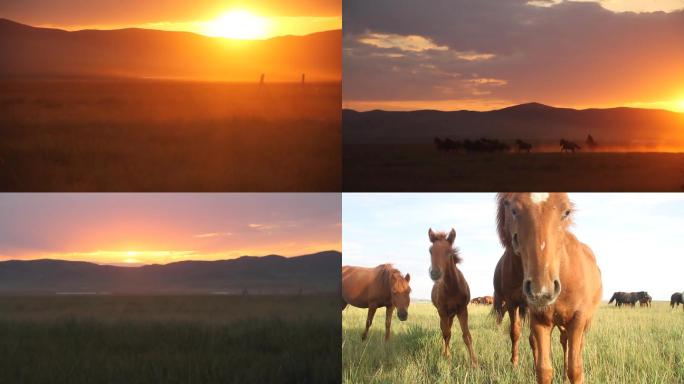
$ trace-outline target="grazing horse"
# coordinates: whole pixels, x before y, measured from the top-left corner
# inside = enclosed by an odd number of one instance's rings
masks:
[[[470,298],[469,286],[457,265],[461,260],[457,249],[452,247],[457,233],[452,229],[448,234],[441,232],[436,233],[429,229],[429,239],[432,244],[430,248],[431,264],[429,271],[430,276],[434,283],[431,295],[432,303],[437,309],[440,319],[440,323],[444,344],[444,355],[449,358],[451,357],[449,346],[451,335],[451,329],[454,316],[458,317],[463,340],[468,350],[472,367],[477,367],[477,360],[472,347],[472,338],[469,331],[467,306]]]
[[[561,152],[570,152],[575,153],[576,150],[580,150],[581,148],[579,145],[573,142],[567,141],[561,138],[560,142]]]
[[[684,308],[684,294],[681,292],[676,292],[671,296],[671,300],[670,304],[673,309],[681,304],[683,305],[683,310]]]
[[[373,268],[342,266],[342,311],[348,304],[361,308],[368,308],[365,330],[362,336],[362,340],[366,340],[375,313],[378,308],[386,307],[386,315],[385,324],[386,328],[385,341],[389,340],[392,314],[396,307],[399,320],[404,321],[408,318],[408,309],[410,302],[410,294],[411,290],[409,285],[410,275],[402,276],[399,270],[395,269],[391,264],[383,264]]]
[[[601,275],[594,254],[588,246],[580,242],[569,230],[572,220],[574,207],[565,193],[503,193],[498,195],[498,230],[507,251],[519,256],[522,272],[522,292],[528,307],[530,322],[530,344],[532,349],[537,383],[551,383],[553,376],[551,357],[551,332],[555,326],[560,329],[560,340],[564,355],[564,377],[568,377],[571,383],[584,383],[582,352],[586,333],[601,299],[602,290]]]
[[[516,143],[518,150],[518,152],[522,152],[525,151],[528,153],[530,153],[532,146],[531,144],[523,141],[517,138]]]
[[[652,298],[650,295],[646,294],[646,295],[642,297],[639,299],[640,307],[649,307],[651,306]]]

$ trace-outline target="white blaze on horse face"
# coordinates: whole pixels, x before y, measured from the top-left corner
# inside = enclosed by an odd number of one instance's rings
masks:
[[[535,204],[539,204],[545,202],[549,197],[549,193],[531,193],[530,196],[531,201]]]

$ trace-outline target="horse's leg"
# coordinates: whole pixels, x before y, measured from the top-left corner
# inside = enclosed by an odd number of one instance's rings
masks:
[[[517,367],[519,358],[518,356],[519,342],[519,338],[521,334],[521,328],[520,319],[518,315],[518,309],[515,307],[511,307],[508,311],[510,322],[510,331],[509,331],[512,344],[511,355],[511,361],[514,367]]]
[[[439,313],[440,319],[440,325],[442,333],[444,344],[444,348],[443,352],[446,357],[449,358],[451,357],[451,352],[450,354],[449,346],[451,335],[451,321],[449,321],[449,315],[445,313]]]
[[[465,344],[468,350],[471,364],[474,369],[478,366],[477,358],[473,350],[472,342],[472,338],[469,330],[468,321],[468,316],[467,307],[463,306],[457,314],[462,333],[462,337]],[[450,318],[453,320],[453,317]]]
[[[552,326],[538,323],[533,317],[531,320],[531,332],[534,336],[534,343],[536,344],[537,356],[535,364],[535,369],[537,381],[540,384],[551,384],[553,377],[553,370],[550,353],[550,346],[551,342],[550,337]]]
[[[370,327],[371,327],[374,315],[377,308],[376,306],[372,305],[373,306],[369,306],[367,317],[365,330],[362,336],[362,341],[366,341],[368,333]]]
[[[583,371],[582,353],[584,333],[586,322],[582,317],[575,319],[568,328],[568,342],[569,346],[568,361],[568,376],[572,384],[580,384],[584,382]]]
[[[532,353],[533,361],[533,369],[536,373],[536,366],[538,358],[538,354],[537,343],[533,333],[531,331],[529,337],[529,342]]]
[[[385,326],[386,328],[385,341],[388,341],[390,338],[390,332],[392,317],[393,312],[394,308],[391,304],[386,307],[386,313]]]
[[[562,346],[564,356],[563,365],[563,372],[562,381],[565,382],[568,377],[568,355],[567,344],[568,346],[567,330],[564,330],[559,328],[560,332],[560,342]]]

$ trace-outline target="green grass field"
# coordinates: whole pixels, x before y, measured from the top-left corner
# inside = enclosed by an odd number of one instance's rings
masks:
[[[362,344],[360,337],[366,319],[366,310],[350,307],[343,312],[342,379],[344,383],[427,383],[438,382],[461,383],[534,383],[531,352],[528,341],[528,324],[524,324],[520,347],[520,366],[514,370],[510,363],[510,339],[508,335],[508,316],[499,328],[489,314],[491,306],[469,305],[470,328],[480,368],[470,368],[458,323],[454,322],[451,344],[453,357],[451,361],[446,360],[441,353],[442,340],[439,328],[439,317],[430,302],[415,302],[410,305],[408,321],[402,323],[395,317],[392,324],[392,339],[388,344],[383,343],[384,321],[384,310],[378,311],[367,342]],[[657,302],[650,308],[616,308],[603,303],[594,319],[592,327],[587,337],[584,358],[585,379],[587,383],[684,383],[684,310],[670,310],[669,303]],[[562,350],[558,341],[558,331],[554,329],[552,346],[555,382],[562,383]]]
[[[296,297],[276,296],[251,297],[215,296],[0,296],[0,383],[128,383],[266,383],[271,382],[294,383],[322,383],[339,381],[340,363],[340,322],[338,300],[329,296]]]
[[[632,153],[590,152],[579,152],[573,155],[554,152],[525,154],[511,153],[479,154],[452,153],[447,154],[436,151],[433,144],[345,144],[343,150],[343,187],[345,191],[381,192],[422,191],[434,192],[471,191],[475,192],[537,190],[544,190],[570,192],[577,191],[623,191],[636,192],[659,191],[684,191],[684,153],[636,152]]]

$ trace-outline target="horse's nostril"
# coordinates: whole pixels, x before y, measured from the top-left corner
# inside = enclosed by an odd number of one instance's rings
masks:
[[[524,293],[528,296],[533,296],[532,293],[531,284],[531,280],[525,280],[523,288]]]
[[[561,290],[561,284],[559,280],[557,279],[555,279],[554,282],[554,296],[558,296],[560,294]]]

